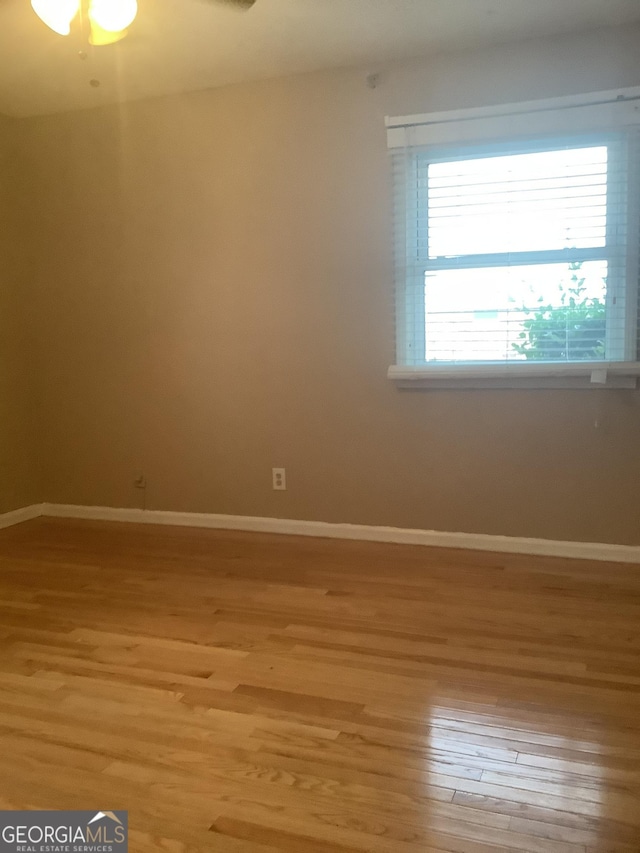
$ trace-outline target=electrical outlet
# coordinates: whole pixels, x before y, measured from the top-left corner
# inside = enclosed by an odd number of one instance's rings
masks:
[[[272,485],[274,490],[286,490],[286,472],[285,468],[272,468]]]

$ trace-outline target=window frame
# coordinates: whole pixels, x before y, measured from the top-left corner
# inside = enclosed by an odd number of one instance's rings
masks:
[[[640,235],[640,177],[637,161],[640,145],[629,144],[629,128],[640,125],[640,87],[621,91],[445,113],[387,119],[389,149],[401,156],[401,184],[396,176],[395,187],[396,220],[401,217],[403,226],[396,235],[396,364],[389,368],[388,377],[411,387],[455,387],[462,382],[471,387],[475,378],[481,387],[511,387],[636,387],[636,376],[640,375],[637,317],[639,238],[615,241],[615,231],[619,226],[627,234]],[[625,158],[627,163],[616,162],[610,171],[625,169],[630,178],[625,200],[616,199],[616,216],[608,216],[606,246],[593,249],[568,249],[456,257],[451,259],[428,258],[427,233],[415,235],[415,228],[427,228],[428,217],[423,216],[417,175],[421,163],[439,162],[560,149],[568,146],[582,147],[607,145],[608,157]],[[514,255],[523,263],[539,263],[604,260],[609,264],[607,295],[607,360],[589,362],[551,361],[487,361],[451,362],[426,360],[425,302],[425,275],[428,270],[460,268],[461,262],[469,268],[487,266],[493,257],[496,266],[512,266]],[[621,304],[624,344],[614,349],[610,332],[617,304]],[[611,189],[607,188],[608,209]]]

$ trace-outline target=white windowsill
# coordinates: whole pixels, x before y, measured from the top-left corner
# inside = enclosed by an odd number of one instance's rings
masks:
[[[467,364],[438,364],[414,367],[392,365],[388,371],[388,377],[401,388],[450,389],[500,389],[504,388],[529,389],[635,389],[640,371],[640,362],[616,362],[604,363],[592,362],[561,364],[557,363],[524,362],[506,364],[502,363],[473,365]]]

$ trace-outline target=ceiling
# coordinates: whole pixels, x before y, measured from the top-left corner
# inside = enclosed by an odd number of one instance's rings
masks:
[[[227,6],[203,0],[139,0],[139,14],[128,39],[116,45],[90,49],[77,33],[63,39],[46,28],[31,10],[29,0],[0,0],[0,113],[23,117],[163,94],[198,90],[232,83],[340,66],[375,66],[391,61],[446,51],[480,47],[533,37],[583,31],[640,20],[639,0],[259,0],[250,12],[239,12]]]

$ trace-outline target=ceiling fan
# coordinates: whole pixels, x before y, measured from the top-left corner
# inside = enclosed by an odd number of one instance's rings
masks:
[[[70,35],[72,22],[78,16],[89,23],[89,42],[93,45],[107,45],[118,41],[125,37],[129,26],[133,23],[138,11],[137,0],[31,0],[31,6],[40,19],[51,29],[62,36]],[[242,9],[250,9],[257,0],[209,0]]]

